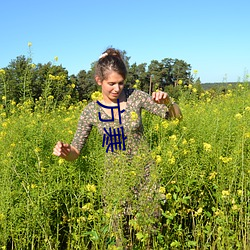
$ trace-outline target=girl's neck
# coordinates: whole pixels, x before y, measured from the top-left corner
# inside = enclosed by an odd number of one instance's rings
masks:
[[[124,90],[123,90],[120,95],[119,98],[118,98],[114,100],[110,100],[109,98],[103,98],[102,103],[107,106],[116,106],[117,104],[117,99],[119,99],[119,101],[120,103],[124,101],[126,101],[126,96],[125,98]]]

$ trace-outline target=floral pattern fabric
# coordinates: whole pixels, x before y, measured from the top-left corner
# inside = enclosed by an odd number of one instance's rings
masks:
[[[150,112],[163,118],[168,118],[169,114],[167,106],[163,104],[158,104],[154,102],[151,96],[144,92],[139,90],[133,89],[128,89],[124,88],[126,99],[126,106],[125,110],[121,115],[121,120],[122,124],[119,123],[119,119],[115,118],[113,122],[104,122],[99,120],[99,111],[101,115],[101,119],[110,120],[111,118],[97,102],[93,101],[87,105],[81,113],[76,132],[72,142],[72,146],[81,151],[90,133],[93,126],[96,126],[100,134],[103,135],[105,134],[104,127],[108,132],[110,128],[115,129],[123,127],[125,137],[127,137],[126,142],[126,150],[128,154],[134,154],[141,141],[143,138],[143,127],[141,113],[143,108],[144,109]]]

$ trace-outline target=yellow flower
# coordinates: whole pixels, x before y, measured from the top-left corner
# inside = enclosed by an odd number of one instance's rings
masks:
[[[168,200],[172,198],[172,194],[171,193],[167,193],[166,196],[167,201]]]
[[[92,203],[87,203],[81,208],[83,212],[88,211],[90,211],[93,207]]]
[[[175,157],[173,155],[169,160],[168,158],[168,161],[172,166],[175,162]]]
[[[5,70],[4,69],[0,69],[0,75],[5,75]]]
[[[203,210],[203,208],[201,206],[195,213],[194,215],[197,216],[201,215]]]
[[[134,89],[137,89],[137,85],[135,83],[133,86]]]
[[[193,88],[192,91],[193,93],[197,93],[197,89],[195,88]]]
[[[53,100],[54,98],[54,96],[50,95],[48,96],[48,100]]]
[[[54,59],[54,61],[58,61],[58,56],[55,56]]]
[[[86,188],[87,190],[88,191],[94,193],[96,192],[96,186],[92,184],[87,184]]]
[[[162,161],[162,159],[160,155],[156,155],[156,159],[155,160],[157,164],[161,163]]]
[[[204,142],[203,145],[204,150],[208,152],[211,152],[212,148],[211,144],[207,143]]]
[[[250,107],[248,105],[245,109],[246,111],[250,111]]]
[[[183,145],[186,145],[187,144],[187,140],[184,138],[182,142]]]
[[[77,223],[86,222],[86,218],[82,216],[81,216],[77,219]]]
[[[242,119],[242,115],[239,113],[238,112],[235,116],[235,117],[237,120],[241,120]]]
[[[175,126],[179,124],[179,120],[177,119],[175,119],[171,121],[171,123],[174,127]]]
[[[165,187],[161,186],[159,189],[159,193],[165,194],[166,192],[166,191]]]
[[[178,80],[178,84],[181,85],[182,85],[183,81],[182,80]]]
[[[222,193],[222,197],[224,198],[230,195],[230,191],[228,190],[223,190]]]
[[[232,210],[236,211],[239,210],[239,206],[236,204],[235,204],[232,206]]]
[[[169,139],[173,141],[176,141],[177,140],[177,136],[176,135],[173,135],[169,136]]]
[[[210,180],[215,178],[217,174],[217,172],[211,172],[208,178]]]
[[[8,152],[7,155],[7,157],[12,157],[12,152]]]
[[[58,161],[59,165],[63,164],[65,160],[62,158],[61,157]]]
[[[6,96],[2,96],[2,100],[6,100]]]
[[[193,73],[196,74],[198,73],[198,70],[194,69],[196,70],[193,70]]]
[[[55,80],[55,76],[54,76],[51,74],[49,74],[49,80]]]
[[[38,147],[37,147],[33,150],[37,153],[41,151],[42,150]]]
[[[168,123],[165,119],[163,122],[162,120],[162,127],[166,129],[168,127]]]
[[[138,118],[138,114],[136,112],[132,111],[130,114],[131,118],[132,121],[136,121]]]
[[[134,176],[136,176],[137,175],[135,171],[130,171],[130,174]]]
[[[233,160],[232,159],[231,157],[226,157],[220,156],[219,159],[222,160],[223,163],[227,163]]]
[[[141,80],[137,79],[135,80],[136,84],[140,83],[140,81]]]
[[[13,99],[11,102],[12,107],[13,106],[17,105],[16,104],[16,103]]]
[[[240,197],[243,193],[243,191],[241,190],[237,190],[237,193]]]
[[[93,92],[91,95],[91,99],[94,101],[99,101],[103,99],[103,96],[101,92],[97,91]]]
[[[194,138],[190,138],[189,141],[190,145],[191,144],[195,143],[195,139]]]
[[[89,220],[87,221],[93,221],[94,220],[94,216],[90,214],[89,214],[87,219]]]
[[[3,122],[2,125],[3,127],[7,127],[8,125],[8,123],[7,122]]]
[[[71,85],[72,90],[73,89],[75,88],[75,84],[73,82]]]
[[[28,42],[28,47],[31,47],[32,45],[32,43],[30,42]]]
[[[188,88],[191,89],[192,89],[193,85],[192,87],[192,84],[188,84]]]
[[[111,214],[107,212],[105,215],[108,219],[109,218],[111,217]]]
[[[215,216],[223,215],[223,211],[222,211],[218,209],[214,212]]]

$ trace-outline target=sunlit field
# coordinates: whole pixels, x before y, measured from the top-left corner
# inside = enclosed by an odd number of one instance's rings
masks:
[[[86,103],[85,101],[71,106],[67,101],[56,107],[53,96],[46,97],[46,106],[40,99],[35,103],[27,99],[23,104],[17,104],[13,101],[9,103],[7,113],[4,104],[4,97],[0,109],[0,150],[1,154],[0,183],[0,249],[125,249],[118,247],[116,239],[120,237],[126,249],[250,249],[250,128],[250,91],[249,84],[244,83],[229,87],[225,92],[217,93],[208,90],[198,93],[189,86],[190,91],[183,92],[178,101],[183,113],[183,120],[168,121],[143,111],[145,135],[151,150],[151,155],[137,154],[131,166],[121,159],[113,161],[109,182],[105,184],[104,175],[104,166],[105,150],[102,146],[102,138],[94,128],[79,159],[74,162],[67,162],[52,155],[53,148],[58,139],[70,143],[76,129],[79,116]],[[149,219],[146,214],[134,212],[130,217],[128,233],[125,235],[121,215],[121,202],[125,199],[133,199],[128,193],[148,158],[155,160],[151,179],[160,181],[157,190],[161,195],[160,208],[160,216],[157,221]],[[105,189],[108,194],[109,207],[104,206],[102,196]],[[120,223],[114,227],[114,220],[120,217]]]

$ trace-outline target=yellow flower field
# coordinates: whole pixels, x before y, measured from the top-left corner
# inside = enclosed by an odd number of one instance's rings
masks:
[[[48,96],[46,100],[46,108],[42,108],[43,99],[38,100],[34,105],[28,101],[17,105],[14,101],[10,102],[8,114],[4,108],[5,99],[3,94],[0,110],[0,149],[1,153],[0,184],[0,249],[115,249],[115,238],[124,231],[120,215],[124,205],[122,202],[125,198],[136,206],[144,206],[131,196],[129,190],[136,185],[136,178],[140,178],[144,162],[151,157],[154,161],[155,167],[151,174],[153,179],[158,181],[157,193],[163,197],[160,201],[160,216],[157,224],[146,216],[132,211],[135,216],[130,218],[130,229],[124,237],[127,245],[133,245],[134,249],[160,249],[249,249],[250,239],[250,116],[250,84],[241,84],[223,93],[216,95],[207,91],[198,96],[196,91],[190,91],[189,95],[183,94],[178,101],[184,116],[182,121],[164,121],[160,118],[145,112],[143,116],[145,134],[151,149],[151,155],[137,155],[129,165],[122,156],[111,165],[116,174],[110,174],[108,186],[104,181],[104,164],[105,148],[102,148],[102,139],[94,128],[79,160],[73,163],[60,160],[51,154],[56,140],[71,141],[81,112],[87,102],[69,105],[62,104],[55,108],[53,96]],[[112,207],[106,206],[102,196],[104,192]],[[101,97],[99,91],[92,94],[94,101]],[[137,114],[131,113],[131,121],[137,119]],[[113,224],[120,217],[120,224]],[[147,200],[147,192],[143,193]]]

